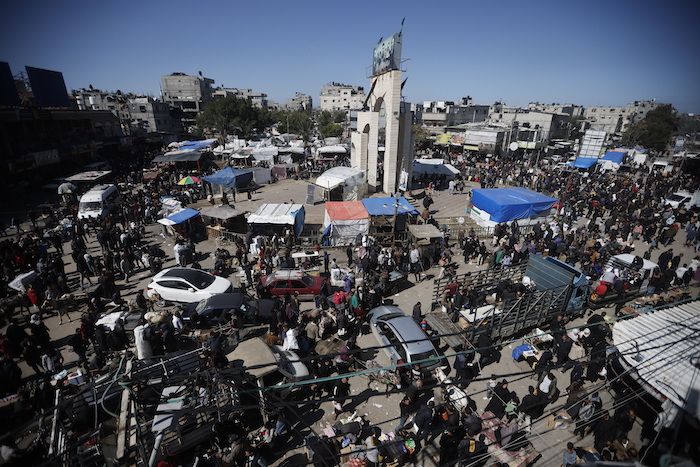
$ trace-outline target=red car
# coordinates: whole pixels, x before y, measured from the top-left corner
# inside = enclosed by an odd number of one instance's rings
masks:
[[[319,276],[313,276],[305,274],[299,270],[281,270],[274,272],[270,275],[261,278],[263,284],[270,292],[272,296],[284,297],[287,292],[292,296],[297,292],[299,300],[313,300],[315,296],[320,294],[323,278]]]

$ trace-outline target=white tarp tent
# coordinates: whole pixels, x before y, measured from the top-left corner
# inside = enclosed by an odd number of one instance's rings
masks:
[[[450,164],[445,164],[443,159],[415,159],[413,167],[413,176],[415,177],[422,174],[434,175],[446,175],[447,179],[452,179],[461,172]]]
[[[329,192],[337,188],[342,187],[343,191],[342,200],[347,201],[357,201],[363,198],[365,193],[365,175],[364,171],[348,167],[341,166],[331,168],[319,176],[314,184]]]
[[[363,235],[369,234],[370,216],[364,205],[361,201],[348,201],[334,202],[330,201],[325,203],[325,212],[323,228],[324,245],[331,246],[336,246],[347,245],[351,243],[358,244],[361,240]]]
[[[299,204],[263,204],[257,211],[249,216],[247,220],[248,224],[253,225],[286,225],[293,226],[294,233],[296,236],[300,235],[304,225],[305,215],[305,209],[303,205]]]

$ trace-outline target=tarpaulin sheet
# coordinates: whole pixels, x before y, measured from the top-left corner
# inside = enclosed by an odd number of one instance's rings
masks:
[[[234,188],[241,188],[247,186],[253,178],[253,173],[249,170],[239,170],[231,167],[227,167],[211,175],[203,177],[204,180],[213,184]]]
[[[497,188],[495,189],[476,189],[472,190],[472,202],[473,206],[489,214],[491,221],[499,223],[519,219],[525,219],[530,217],[534,217],[540,213],[549,209],[558,201],[556,199],[522,188]]]
[[[209,139],[205,140],[191,141],[186,141],[179,143],[180,149],[201,149],[210,147],[213,144],[219,141],[216,139]]]
[[[192,162],[200,160],[203,155],[201,151],[197,150],[189,150],[176,151],[170,152],[156,157],[151,161],[156,163],[161,162]]]
[[[606,161],[608,160],[613,162],[617,164],[622,164],[622,162],[626,154],[625,152],[615,151],[607,151],[606,154],[600,159]]]
[[[598,159],[596,158],[579,157],[573,162],[566,163],[568,166],[572,166],[575,168],[580,168],[587,169],[594,165],[598,162]]]
[[[186,208],[163,219],[159,219],[158,222],[164,225],[177,225],[185,222],[190,219],[200,215],[200,212],[196,210],[188,208]]]
[[[377,216],[382,215],[386,216],[395,214],[395,209],[394,205],[396,201],[394,197],[385,197],[381,198],[364,198],[362,201],[368,213],[372,216]],[[419,215],[419,211],[415,208],[402,196],[399,200],[399,204],[397,213],[400,215],[403,214],[410,214]]]
[[[304,206],[300,204],[263,204],[257,211],[249,216],[247,220],[248,224],[261,224],[294,225],[295,235],[299,235],[304,226],[305,214]]]
[[[364,205],[361,201],[345,201],[341,202],[326,202],[325,205],[326,210],[324,218],[324,231],[323,235],[329,235],[332,237],[344,237],[343,242],[333,242],[332,245],[348,244],[357,240],[368,233],[370,224],[370,216]]]

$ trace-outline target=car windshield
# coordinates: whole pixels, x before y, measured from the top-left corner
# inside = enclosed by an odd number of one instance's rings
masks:
[[[313,286],[313,279],[309,276],[302,276],[302,280],[306,286],[310,288],[311,287]]]
[[[215,280],[215,276],[204,272],[193,269],[179,269],[175,270],[171,270],[163,276],[173,276],[182,278],[197,289],[204,289],[212,284]]]
[[[673,194],[669,196],[668,199],[672,201],[681,201],[685,198],[683,196],[675,194]]]
[[[80,208],[78,208],[82,211],[98,211],[102,209],[102,205],[101,202],[97,201],[91,201],[89,202],[81,202],[80,204]]]
[[[205,300],[202,300],[197,304],[195,308],[195,313],[196,311],[197,315],[201,315],[205,310],[207,305],[207,299],[203,299]]]
[[[432,350],[431,351],[415,354],[411,358],[413,362],[419,362],[422,360],[429,360],[420,363],[419,365],[424,368],[434,365],[435,361],[427,359],[432,359],[437,357],[436,351]]]

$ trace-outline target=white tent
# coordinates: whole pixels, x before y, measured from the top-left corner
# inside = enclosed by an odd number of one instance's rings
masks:
[[[361,170],[342,166],[330,168],[318,177],[315,184],[325,190],[330,191],[342,186],[343,190],[342,200],[346,201],[357,201],[363,198],[365,193],[365,173]]]
[[[352,243],[359,244],[363,236],[369,232],[370,220],[370,216],[364,205],[361,201],[352,201],[332,202],[330,201],[325,203],[324,229],[323,234],[327,239],[324,244],[335,246],[346,245]]]
[[[320,154],[345,154],[348,152],[346,148],[342,146],[326,146],[318,148],[317,153]]]
[[[430,175],[434,174],[439,175],[445,174],[448,180],[453,178],[461,172],[450,164],[445,164],[443,159],[415,159],[413,167],[413,174],[414,176],[426,173],[426,174]]]

